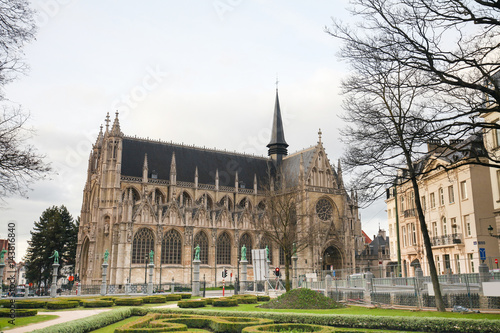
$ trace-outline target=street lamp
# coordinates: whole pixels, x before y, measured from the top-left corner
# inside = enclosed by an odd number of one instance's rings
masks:
[[[488,228],[489,236],[493,237],[498,238],[500,239],[500,235],[494,235],[493,232],[494,229],[493,228],[490,224]]]

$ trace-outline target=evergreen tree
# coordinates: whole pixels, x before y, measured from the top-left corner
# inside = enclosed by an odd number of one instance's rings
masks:
[[[61,207],[54,206],[45,210],[40,217],[38,222],[34,222],[34,227],[31,232],[31,238],[26,258],[26,274],[28,282],[36,282],[39,286],[42,281],[46,287],[51,280],[53,259],[49,258],[56,249],[60,255],[60,265],[59,273],[64,266],[74,265],[75,260],[78,226],[79,220],[75,221],[63,204]]]

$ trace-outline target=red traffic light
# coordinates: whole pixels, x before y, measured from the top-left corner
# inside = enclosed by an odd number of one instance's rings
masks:
[[[68,281],[70,281],[70,282],[74,281],[74,275],[73,277],[72,275],[68,277]]]
[[[498,259],[495,259],[495,264],[498,264]]]
[[[278,276],[280,275],[280,269],[281,268],[277,267],[275,269],[275,275]]]
[[[29,287],[32,287],[33,285],[33,283],[29,283]]]

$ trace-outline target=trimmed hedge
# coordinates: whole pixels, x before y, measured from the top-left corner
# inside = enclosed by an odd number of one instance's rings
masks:
[[[78,298],[74,297],[76,298],[63,298],[59,300],[72,301],[77,301],[79,304],[80,305],[84,304],[83,303],[84,298],[83,300],[83,298]]]
[[[111,301],[115,302],[116,299],[119,299],[119,297],[113,296],[106,296],[98,298],[101,300]]]
[[[45,307],[45,306],[47,302],[46,301],[30,300],[15,300],[15,305],[17,309],[30,309],[41,308]]]
[[[325,333],[334,332],[338,331],[333,327],[316,325],[304,324],[272,324],[268,325],[249,326],[244,328],[241,332],[244,333],[260,333],[283,332],[293,331],[300,332],[310,332]]]
[[[165,314],[155,313],[150,313],[134,321],[126,324],[116,329],[115,333],[161,332],[171,331],[188,330],[188,328],[202,328],[209,329],[214,332],[230,332],[239,333],[245,327],[252,325],[258,325],[269,324],[273,321],[259,318],[235,317],[216,317],[208,316],[186,315]]]
[[[260,302],[265,302],[270,301],[270,296],[264,295],[257,295],[257,301]]]
[[[73,301],[61,300],[63,301],[59,301],[47,302],[46,307],[48,309],[60,309],[75,308],[79,306],[80,305],[79,301]]]
[[[117,298],[114,303],[118,306],[137,306],[142,305],[143,301],[143,299],[141,298]]]
[[[191,293],[180,293],[176,295],[180,295],[182,299],[190,299],[192,297]]]
[[[212,305],[214,307],[229,307],[238,306],[238,300],[233,298],[229,298],[221,297],[217,299],[215,299],[213,300]]]
[[[16,317],[20,317],[35,316],[37,315],[37,310],[33,309],[16,309],[14,312]],[[9,309],[0,309],[0,317],[10,317],[11,313],[11,310]]]
[[[83,300],[82,305],[85,307],[91,307],[89,308],[98,307],[109,307],[113,306],[113,301],[109,300],[102,300],[94,299],[90,299],[88,300]]]
[[[214,298],[203,298],[204,302],[205,300],[207,305],[212,305]]]
[[[249,295],[238,295],[230,297],[237,300],[238,304],[256,304],[258,300],[257,296]]]
[[[142,298],[144,304],[145,303],[164,303],[166,302],[166,298],[167,297],[158,295],[155,295],[151,296],[147,296]]]
[[[130,317],[132,314],[132,308],[118,308],[113,310],[104,312],[96,315],[55,325],[45,328],[33,331],[31,332],[33,333],[83,333],[92,331],[112,324]]]
[[[206,301],[202,299],[197,299],[199,300],[188,300],[180,301],[177,303],[178,307],[183,308],[194,308],[205,307],[207,303],[206,302]]]
[[[156,309],[150,308],[142,310],[141,308],[133,308],[134,314],[142,314],[147,313],[146,311],[158,313],[176,313],[219,316],[257,317],[270,319],[277,323],[301,323],[327,326],[391,330],[401,331],[444,332],[456,333],[471,332],[500,333],[500,320],[483,319],[483,320],[463,318],[444,318],[422,317],[377,316],[363,315],[331,314],[312,314],[290,313],[256,312],[220,311],[198,309],[194,310],[186,309]]]
[[[166,301],[178,301],[182,299],[182,296],[179,294],[167,294],[169,295],[165,295]]]

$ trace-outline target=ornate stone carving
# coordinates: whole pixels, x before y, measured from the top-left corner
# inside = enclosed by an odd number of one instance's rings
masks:
[[[185,241],[186,245],[190,246],[192,245],[193,233],[193,229],[195,229],[191,226],[185,228]]]

